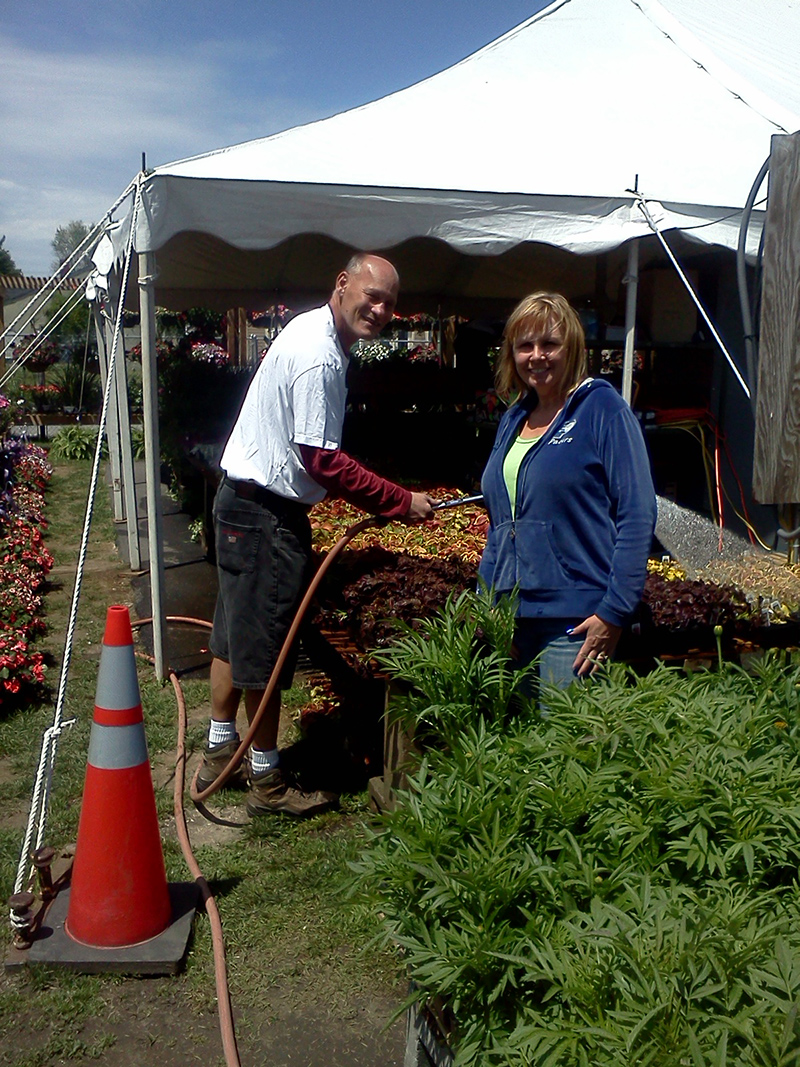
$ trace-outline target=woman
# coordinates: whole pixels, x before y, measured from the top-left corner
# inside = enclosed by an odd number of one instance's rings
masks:
[[[496,372],[497,392],[507,402],[517,399],[504,414],[481,483],[490,518],[490,530],[478,573],[497,596],[517,590],[519,601],[515,642],[520,668],[541,653],[541,678],[564,688],[575,677],[587,677],[613,654],[623,628],[641,598],[656,515],[655,497],[643,435],[629,406],[608,382],[586,376],[585,336],[578,314],[561,295],[539,292],[523,298],[508,320]]]

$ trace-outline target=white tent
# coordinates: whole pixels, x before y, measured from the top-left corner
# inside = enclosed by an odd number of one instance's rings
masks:
[[[125,247],[138,253],[142,320],[149,461],[148,510],[158,515],[158,460],[154,360],[154,305],[261,308],[280,299],[296,309],[326,296],[350,249],[388,251],[401,274],[401,309],[468,313],[484,309],[500,314],[535,286],[561,289],[571,298],[602,291],[613,294],[638,257],[664,258],[651,226],[667,233],[677,254],[737,248],[743,209],[771,147],[771,136],[800,129],[800,4],[795,0],[556,0],[550,6],[462,62],[405,90],[327,119],[155,169],[136,178],[135,191],[97,258],[104,274]],[[635,285],[628,286],[626,365],[632,356]],[[755,212],[747,246],[756,248],[764,213]],[[162,560],[158,529],[150,521],[151,559]],[[160,578],[152,574],[153,617],[160,618]]]
[[[297,301],[326,292],[347,248],[392,249],[401,274],[405,304],[461,311],[465,302],[512,300],[538,279],[556,287],[569,275],[572,291],[593,288],[592,254],[609,252],[621,275],[626,257],[612,253],[627,241],[651,232],[631,190],[637,184],[660,230],[681,230],[677,248],[691,243],[736,248],[742,206],[770,147],[771,135],[800,129],[800,5],[790,0],[559,0],[457,65],[404,90],[325,120],[157,168],[141,180],[142,203],[134,235],[136,252],[157,252],[156,299],[163,306],[262,306],[272,293]],[[114,238],[122,247],[127,216]],[[758,239],[758,215],[749,248]]]

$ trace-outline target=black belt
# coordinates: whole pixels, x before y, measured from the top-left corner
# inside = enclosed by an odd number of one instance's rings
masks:
[[[226,485],[232,489],[237,497],[255,502],[274,511],[281,510],[285,512],[297,510],[307,513],[311,506],[298,501],[283,497],[252,481],[238,481],[225,476],[223,480]]]

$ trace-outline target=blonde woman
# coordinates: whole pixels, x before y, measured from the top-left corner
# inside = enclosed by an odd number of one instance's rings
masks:
[[[480,566],[480,577],[499,595],[518,590],[519,602],[515,644],[521,668],[540,655],[541,678],[564,688],[574,677],[585,678],[613,655],[623,628],[641,598],[656,516],[656,505],[647,452],[639,424],[628,405],[608,382],[586,376],[585,336],[578,314],[561,294],[538,292],[523,299],[508,319],[496,372],[496,391],[511,405],[504,415],[481,484],[490,519],[487,544]]]

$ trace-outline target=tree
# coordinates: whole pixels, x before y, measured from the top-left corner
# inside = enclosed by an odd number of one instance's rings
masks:
[[[54,254],[53,268],[56,272],[73,252],[84,240],[93,228],[80,220],[73,220],[65,225],[57,228],[51,246]],[[66,272],[65,276],[86,274],[91,265],[88,255],[85,255]]]
[[[22,274],[15,263],[11,255],[5,247],[4,249],[5,235],[0,238],[0,275]]]

